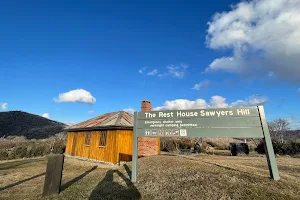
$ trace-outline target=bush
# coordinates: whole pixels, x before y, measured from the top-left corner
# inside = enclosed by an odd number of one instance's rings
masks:
[[[273,139],[272,141],[274,152],[275,154],[284,155],[291,155],[300,154],[300,142],[294,141],[287,141],[283,142]],[[262,140],[257,146],[255,150],[257,153],[261,154],[265,154],[264,144]]]
[[[8,154],[7,150],[0,150],[0,160],[7,160],[8,158]]]
[[[206,143],[217,150],[230,150],[230,146],[222,143],[218,143],[211,141],[206,141]]]
[[[15,159],[22,158],[26,157],[27,148],[24,146],[19,146],[21,147],[16,147],[11,150],[8,156],[9,159]]]
[[[214,142],[210,141],[206,141],[206,143],[212,147],[217,147],[218,145]]]
[[[194,152],[196,153],[200,153],[201,152],[201,148],[200,144],[196,143],[194,146]]]
[[[176,145],[174,141],[172,140],[167,140],[162,142],[161,143],[161,149],[162,151],[171,152],[176,151]]]
[[[179,147],[179,149],[190,149],[195,145],[188,139],[181,139],[177,141],[177,143]]]
[[[46,148],[48,147],[44,144],[35,144],[29,147],[28,148],[27,153],[27,157],[32,157],[43,156],[49,154],[50,152],[49,148]]]
[[[52,153],[57,154],[63,154],[65,151],[66,146],[62,143],[55,143]]]

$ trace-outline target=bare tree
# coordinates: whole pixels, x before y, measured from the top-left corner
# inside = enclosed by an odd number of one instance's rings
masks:
[[[288,120],[286,119],[278,118],[280,119],[276,119],[268,123],[269,130],[272,138],[279,140],[282,144],[284,141],[284,135],[289,128],[289,124],[290,124]]]

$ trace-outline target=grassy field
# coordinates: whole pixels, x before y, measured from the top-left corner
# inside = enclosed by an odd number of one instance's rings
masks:
[[[108,166],[89,161],[82,161],[71,158],[66,158],[65,161],[61,191],[59,195],[46,198],[41,197],[44,182],[46,165],[46,158],[41,158],[6,161],[0,161],[0,199],[73,199],[170,199],[174,200],[181,199],[294,199],[300,199],[300,158],[281,157],[277,158],[281,180],[276,182],[269,180],[269,174],[265,157],[238,156],[240,157],[209,155],[185,156],[160,155],[155,157],[148,157],[139,159],[138,166],[138,182],[134,184],[131,183],[129,176],[131,172],[131,162],[124,166]]]

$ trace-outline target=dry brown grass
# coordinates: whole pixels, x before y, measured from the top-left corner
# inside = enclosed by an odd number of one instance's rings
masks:
[[[300,199],[300,158],[281,157],[277,158],[281,180],[276,182],[269,180],[269,176],[266,159],[262,157],[238,156],[240,157],[208,155],[186,156],[161,155],[154,157],[148,157],[139,159],[138,164],[138,182],[134,184],[131,183],[128,174],[132,164],[128,162],[128,167],[120,166],[113,167],[89,161],[83,161],[66,157],[63,175],[62,185],[63,191],[57,196],[45,198],[47,199],[174,199],[172,200],[181,199]],[[0,162],[0,199],[41,199],[44,177],[43,175],[36,177],[35,176],[45,172],[46,164],[46,158],[39,158],[35,159],[29,159]],[[23,180],[20,184],[13,185]],[[30,181],[26,179],[33,177]]]

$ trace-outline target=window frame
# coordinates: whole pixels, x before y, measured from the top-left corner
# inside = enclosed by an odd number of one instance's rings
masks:
[[[91,131],[86,131],[85,134],[85,138],[84,145],[86,146],[90,146],[91,140]],[[87,137],[89,134],[89,143],[88,144],[86,143]]]
[[[99,136],[99,143],[98,144],[99,148],[106,148],[107,144],[107,130],[101,130]],[[102,136],[105,135],[105,137],[103,141]],[[103,144],[104,143],[104,145],[100,145]]]

